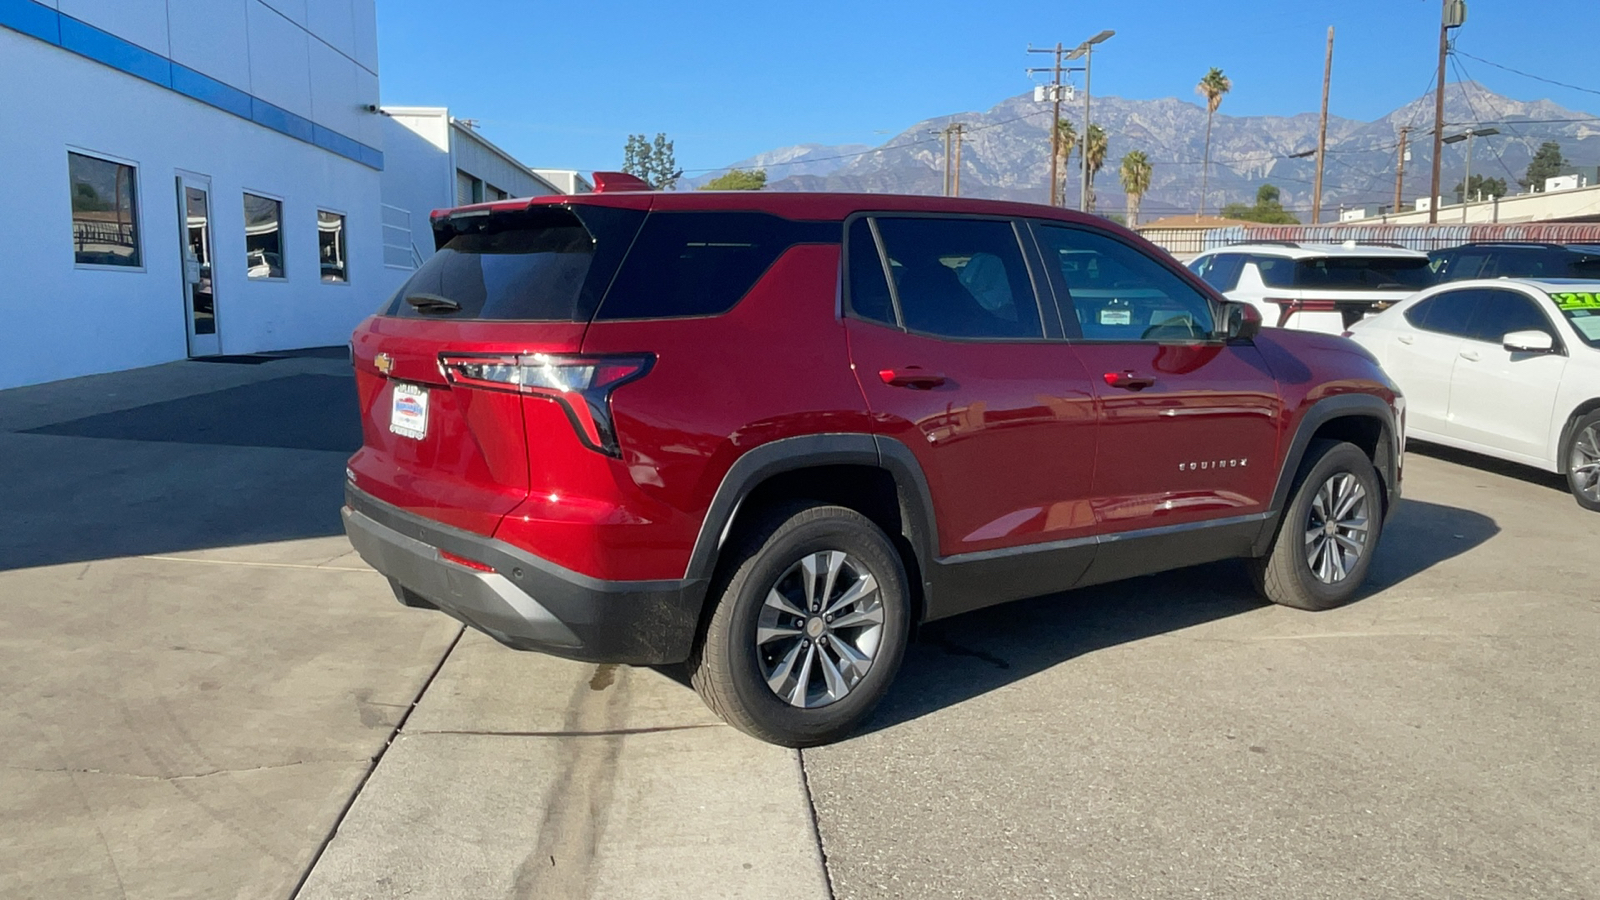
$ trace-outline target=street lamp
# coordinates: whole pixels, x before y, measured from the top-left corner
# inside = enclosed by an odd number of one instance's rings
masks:
[[[1107,40],[1116,34],[1113,30],[1104,30],[1082,43],[1065,57],[1069,61],[1083,57],[1085,78],[1084,93],[1084,119],[1083,150],[1080,154],[1080,162],[1083,171],[1080,204],[1080,210],[1087,212],[1087,203],[1089,195],[1090,173],[1087,157],[1090,123],[1091,92],[1090,87],[1092,50],[1094,46]]]
[[[1467,222],[1467,207],[1470,200],[1470,170],[1472,158],[1472,138],[1477,137],[1486,137],[1500,134],[1497,128],[1483,128],[1471,130],[1442,138],[1442,144],[1453,144],[1465,140],[1467,144],[1466,151],[1466,173],[1463,181],[1462,202],[1462,221]]]

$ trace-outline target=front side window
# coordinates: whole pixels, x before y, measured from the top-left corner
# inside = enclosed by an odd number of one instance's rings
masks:
[[[247,276],[252,279],[280,279],[286,277],[283,255],[283,227],[282,204],[281,200],[245,193],[244,197],[245,233],[247,256]]]
[[[1539,331],[1555,337],[1549,321],[1532,300],[1517,292],[1502,290],[1484,290],[1476,307],[1469,337],[1478,340],[1501,345],[1506,334],[1522,331]]]
[[[877,218],[876,222],[892,274],[901,317],[906,330],[935,336],[968,339],[1042,339],[1043,333],[1038,305],[1014,226],[1010,221],[945,218]]]
[[[75,263],[81,265],[98,265],[137,268],[142,265],[138,229],[138,213],[135,170],[132,166],[69,151],[69,174]]]
[[[1221,292],[1233,290],[1236,286],[1241,273],[1245,257],[1239,254],[1221,253],[1196,261],[1189,268],[1210,286]]]
[[[1126,341],[1204,340],[1214,332],[1214,315],[1211,300],[1165,266],[1128,245],[1104,235],[1082,229],[1042,224],[1038,229],[1046,261],[1055,260],[1070,298],[1071,310],[1085,340]]]
[[[1444,292],[1426,299],[1407,308],[1404,315],[1410,324],[1420,329],[1458,337],[1470,336],[1473,317],[1483,291],[1470,289]]]
[[[323,210],[318,210],[318,232],[321,279],[326,282],[347,282],[345,215]]]

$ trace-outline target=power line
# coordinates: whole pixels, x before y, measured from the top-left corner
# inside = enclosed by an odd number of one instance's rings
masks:
[[[1475,56],[1456,49],[1454,53],[1458,55],[1467,57],[1491,66],[1526,78],[1569,89],[1596,95],[1600,95],[1600,90],[1569,84],[1529,73]]]

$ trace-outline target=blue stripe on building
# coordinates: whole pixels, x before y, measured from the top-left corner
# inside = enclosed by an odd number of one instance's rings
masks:
[[[381,171],[383,167],[383,152],[347,136],[175,62],[163,56],[31,0],[0,0],[0,26],[36,38],[296,139]]]

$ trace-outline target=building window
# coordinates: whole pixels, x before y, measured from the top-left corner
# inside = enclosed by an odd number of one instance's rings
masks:
[[[139,241],[135,167],[74,152],[68,152],[75,264],[137,268],[142,265]]]
[[[247,254],[247,276],[253,279],[280,279],[286,277],[283,257],[282,210],[282,201],[248,193],[244,193],[245,230]]]
[[[325,282],[347,282],[345,215],[333,212],[318,210],[318,232],[321,279]]]

